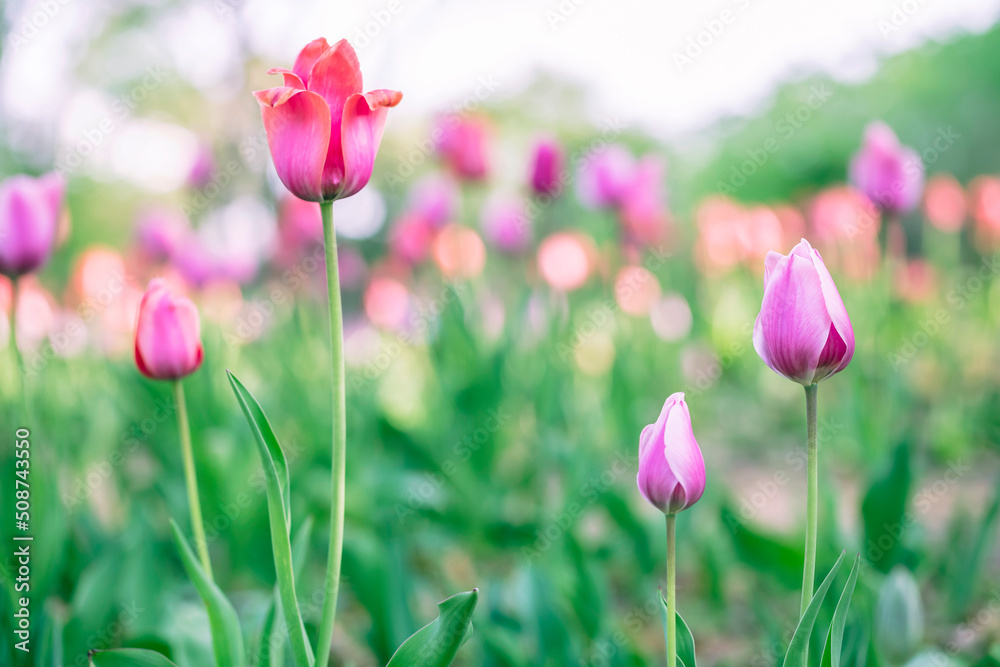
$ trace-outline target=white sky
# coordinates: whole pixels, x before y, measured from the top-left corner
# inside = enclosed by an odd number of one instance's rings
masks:
[[[805,3],[792,0],[711,0],[697,4],[675,0],[510,0],[491,2],[472,0],[199,0],[178,5],[152,33],[118,35],[121,51],[104,64],[103,78],[112,82],[133,67],[142,70],[144,52],[168,60],[173,69],[209,94],[223,98],[247,94],[235,48],[242,40],[268,64],[289,66],[300,47],[317,36],[348,37],[359,50],[367,88],[384,87],[402,90],[406,98],[393,117],[416,121],[472,95],[484,79],[496,82],[499,96],[514,95],[541,70],[581,83],[588,92],[589,108],[563,110],[596,120],[615,116],[667,139],[681,137],[727,114],[752,114],[783,81],[822,69],[841,79],[859,79],[873,72],[882,56],[966,30],[983,31],[1000,17],[1000,0],[842,0],[837,3]],[[79,137],[91,117],[100,117],[101,94],[74,84],[73,72],[82,45],[102,30],[105,19],[127,4],[169,5],[158,0],[21,0],[10,5],[12,31],[0,63],[0,109],[12,128],[30,124],[41,135]],[[684,52],[700,36],[702,52]],[[10,40],[28,30],[31,36],[15,46]],[[694,56],[679,66],[678,56]],[[367,26],[371,36],[358,39]],[[57,8],[46,17],[44,7]]]

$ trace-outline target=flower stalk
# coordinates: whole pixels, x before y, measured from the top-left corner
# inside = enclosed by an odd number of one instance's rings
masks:
[[[677,657],[676,634],[676,569],[675,546],[675,527],[676,513],[666,514],[667,564],[666,562],[667,576],[666,584],[667,588],[667,634],[666,638],[667,654],[667,667],[676,667]]]
[[[818,520],[818,453],[817,430],[817,406],[818,384],[813,384],[805,387],[807,414],[807,522],[800,615],[804,614],[813,596],[815,572]]]
[[[173,381],[174,395],[180,438],[190,514],[197,552],[203,569],[208,579],[213,581],[213,575],[203,523],[192,444],[189,422],[184,391],[181,379]]]

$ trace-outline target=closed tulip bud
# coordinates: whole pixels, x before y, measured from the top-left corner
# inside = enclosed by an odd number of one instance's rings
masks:
[[[909,212],[918,204],[922,193],[925,173],[924,165],[916,151],[900,144],[893,130],[883,123],[877,122],[866,127],[863,146],[850,163],[850,179],[871,201],[888,213],[897,214]]]
[[[135,335],[135,360],[140,371],[149,378],[175,380],[193,373],[203,361],[203,351],[200,335],[200,319],[196,306],[188,298],[173,294],[165,280],[157,278],[150,282],[140,303]]]
[[[402,98],[401,92],[381,89],[363,93],[360,65],[354,50],[345,39],[331,46],[322,37],[303,47],[291,70],[276,68],[268,72],[283,75],[285,85],[253,93],[259,102],[270,149],[278,176],[287,189],[301,199],[316,202],[329,201],[350,197],[362,189],[370,179],[374,161],[383,134],[388,108],[396,106]]]
[[[677,392],[667,399],[656,422],[645,427],[640,435],[639,458],[637,481],[640,492],[654,506],[665,514],[670,515],[688,508],[700,499],[704,491],[706,480],[704,459],[693,433],[688,408],[682,392]]]
[[[924,623],[923,611],[918,584],[908,570],[902,566],[896,566],[882,584],[877,603],[875,623],[875,641],[883,658],[893,665],[902,665],[915,654],[923,639]]]
[[[764,294],[761,309],[754,326],[753,341],[757,353],[772,370],[805,386],[817,383],[846,368],[854,353],[854,335],[850,319],[835,284],[819,253],[804,238],[787,256],[771,251],[765,259]]]
[[[13,278],[36,270],[46,262],[55,244],[63,202],[65,184],[61,175],[54,172],[38,178],[22,175],[11,176],[0,185],[0,273]]]
[[[562,189],[561,179],[564,160],[563,152],[558,142],[550,138],[538,140],[533,149],[530,179],[532,189],[536,195],[556,196]]]

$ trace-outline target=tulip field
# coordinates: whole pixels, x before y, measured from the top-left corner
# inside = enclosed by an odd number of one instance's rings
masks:
[[[1000,130],[1000,27],[959,35],[882,58],[865,80],[816,75],[783,83],[760,106],[670,141],[639,124],[584,111],[580,81],[541,78],[523,89],[408,113],[419,84],[385,63],[405,53],[377,50],[363,33],[324,25],[325,37],[258,50],[249,31],[229,45],[230,81],[216,86],[127,57],[166,10],[106,9],[73,72],[83,91],[47,126],[0,118],[0,666],[23,667],[369,667],[633,667],[1000,667]],[[0,82],[32,39],[12,8],[5,17]],[[105,120],[74,134],[72,118],[93,106]],[[218,17],[259,11],[219,1]]]

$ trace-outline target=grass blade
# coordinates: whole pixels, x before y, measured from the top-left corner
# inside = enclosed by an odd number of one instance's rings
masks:
[[[471,591],[457,594],[439,603],[439,617],[412,635],[399,647],[390,660],[387,667],[446,667],[450,665],[460,647],[466,642],[473,632],[471,619],[478,600],[478,588]]]
[[[678,662],[685,667],[696,667],[696,659],[695,644],[693,636],[688,626],[682,617],[679,612],[675,612],[677,620],[676,633],[677,648],[676,651]],[[661,621],[664,627],[664,636],[666,637],[667,632],[666,628],[668,609],[665,599],[663,598],[662,591],[658,591],[658,595],[660,602]]]
[[[848,612],[860,569],[860,553],[855,559],[847,582],[843,590],[834,613],[821,661],[821,667],[840,667],[842,647]]]
[[[828,591],[841,567],[846,554],[844,551],[817,590],[797,626],[786,653],[782,667],[805,667],[805,657],[808,644],[817,616]]]
[[[90,652],[90,664],[94,667],[178,667],[173,662],[160,654],[153,651],[142,649],[126,648],[128,649],[94,650]]]

